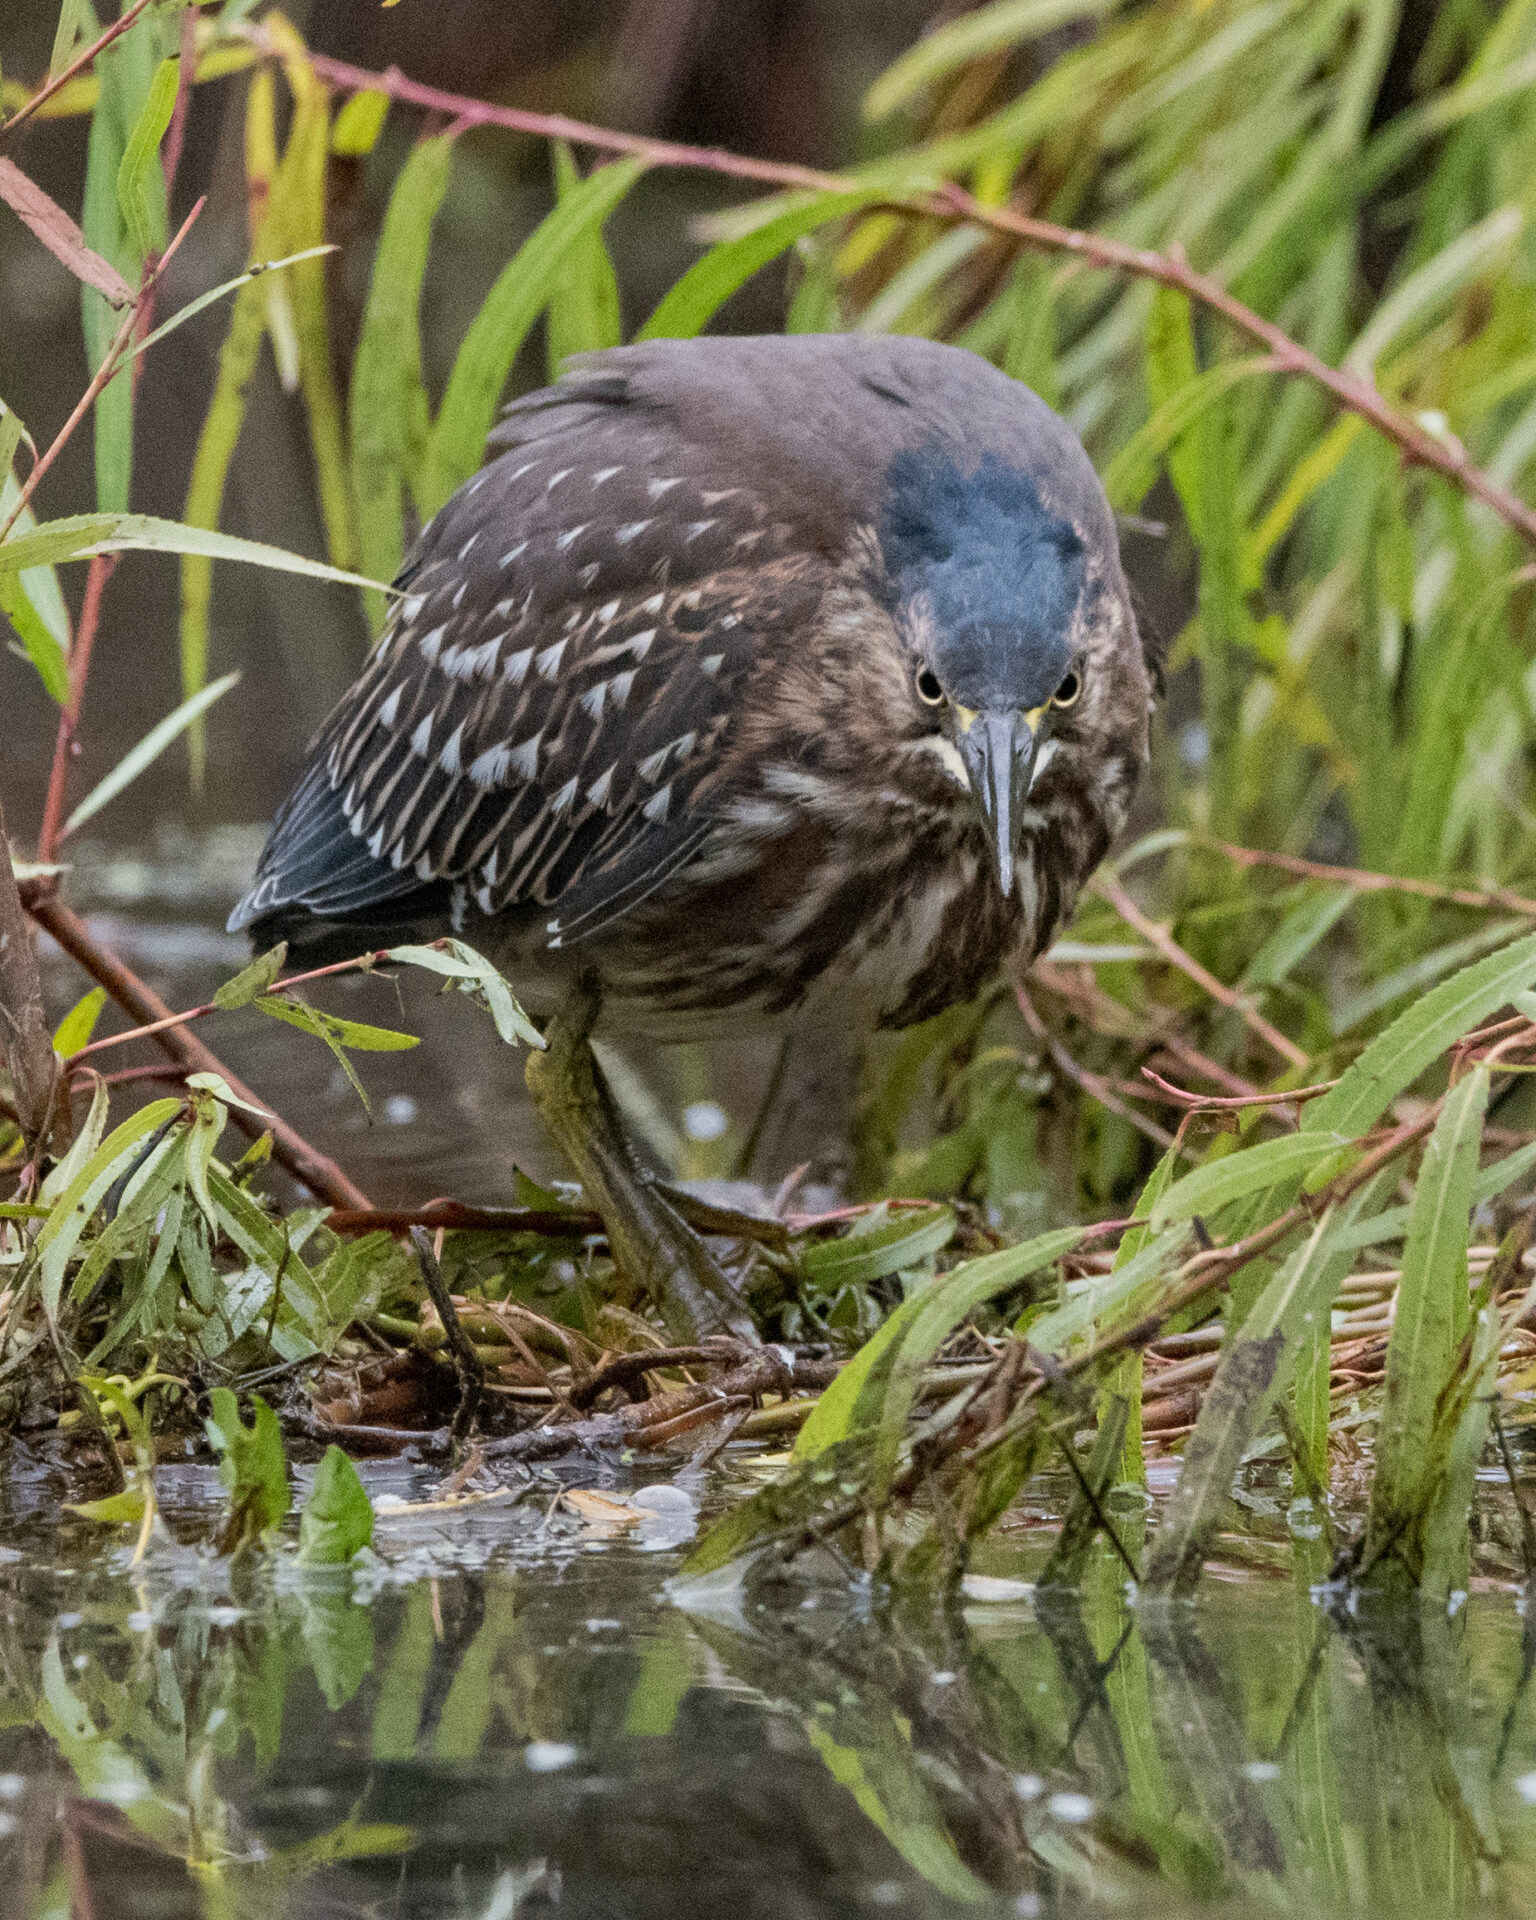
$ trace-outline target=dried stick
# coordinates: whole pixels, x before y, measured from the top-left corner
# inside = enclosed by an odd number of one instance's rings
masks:
[[[485,1386],[485,1369],[477,1350],[464,1331],[450,1292],[433,1249],[431,1235],[419,1225],[411,1230],[426,1287],[444,1329],[458,1379],[460,1396],[451,1431],[452,1442],[457,1446],[465,1440],[471,1430]]]
[[[1118,882],[1101,873],[1092,884],[1094,891],[1112,905],[1121,918],[1151,944],[1161,956],[1222,1005],[1235,1012],[1254,1033],[1292,1065],[1299,1068],[1308,1065],[1310,1056],[1259,1014],[1238,992],[1226,986],[1179,946],[1167,928],[1145,915]]]
[[[1174,1136],[1156,1122],[1130,1108],[1115,1090],[1110,1080],[1077,1062],[1063,1044],[1049,1029],[1031,1002],[1023,985],[1015,984],[1015,995],[1017,1003],[1032,1033],[1045,1047],[1056,1066],[1101,1105],[1121,1118],[1164,1150],[1172,1145]]]
[[[1149,1067],[1142,1066],[1141,1074],[1175,1104],[1195,1112],[1210,1110],[1232,1110],[1300,1103],[1328,1092],[1339,1083],[1335,1080],[1285,1092],[1264,1093],[1227,1097],[1205,1095],[1181,1088],[1164,1079]]]
[[[57,1102],[58,1068],[47,1025],[34,946],[12,867],[3,812],[0,808],[0,1035],[27,1152],[32,1157],[45,1147],[57,1128],[68,1126],[67,1103]]]
[[[1408,461],[1436,471],[1481,500],[1526,540],[1536,546],[1536,511],[1474,463],[1459,442],[1443,443],[1396,409],[1367,377],[1333,368],[1179,255],[1159,253],[982,202],[949,182],[936,191],[891,192],[891,199],[931,216],[959,219],[1048,251],[1067,252],[1092,266],[1164,284],[1218,313],[1273,354],[1279,372],[1308,378],[1398,446]],[[394,68],[378,73],[324,55],[310,54],[312,69],[342,92],[382,91],[392,99],[448,115],[466,125],[493,125],[538,137],[562,139],[603,152],[633,154],[652,166],[694,169],[769,185],[825,192],[847,192],[861,185],[858,177],[624,133],[559,115],[494,105],[415,82]],[[278,56],[278,45],[258,27],[246,35],[265,55]]]
[[[172,1011],[121,960],[94,940],[83,921],[54,897],[33,895],[24,900],[28,914],[132,1017],[145,1024],[170,1020]],[[370,1208],[370,1201],[334,1161],[314,1147],[284,1120],[269,1113],[265,1125],[273,1135],[273,1158],[321,1199],[341,1208]],[[192,1072],[212,1072],[222,1076],[236,1096],[259,1107],[264,1104],[206,1046],[175,1024],[153,1036],[164,1052]],[[264,1130],[262,1118],[233,1106],[229,1118],[247,1135],[255,1138]]]

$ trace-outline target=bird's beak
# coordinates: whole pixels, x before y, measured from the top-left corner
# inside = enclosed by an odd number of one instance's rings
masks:
[[[1045,711],[972,712],[958,707],[958,746],[974,796],[984,816],[1003,896],[1011,892],[1023,814],[1037,749],[1037,729]]]

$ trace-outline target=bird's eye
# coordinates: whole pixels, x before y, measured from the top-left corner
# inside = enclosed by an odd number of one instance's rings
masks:
[[[915,687],[919,700],[927,706],[936,707],[943,705],[945,700],[944,691],[938,679],[931,669],[925,666],[918,671],[915,681]]]
[[[1074,668],[1068,672],[1052,697],[1051,706],[1061,709],[1069,708],[1077,702],[1082,689],[1081,674]]]

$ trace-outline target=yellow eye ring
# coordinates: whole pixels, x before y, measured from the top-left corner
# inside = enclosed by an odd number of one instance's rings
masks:
[[[915,678],[915,690],[920,701],[926,706],[936,708],[945,704],[946,697],[941,684],[931,668],[923,666],[918,669]]]
[[[1082,677],[1079,671],[1075,668],[1068,671],[1049,703],[1053,708],[1066,709],[1076,704],[1082,692]]]

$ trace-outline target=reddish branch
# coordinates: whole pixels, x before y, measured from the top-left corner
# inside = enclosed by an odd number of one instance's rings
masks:
[[[899,196],[916,210],[998,231],[1045,250],[1067,252],[1093,266],[1164,284],[1216,312],[1271,352],[1278,371],[1310,379],[1398,446],[1407,460],[1440,473],[1479,499],[1531,544],[1536,545],[1536,510],[1474,464],[1458,441],[1441,442],[1398,411],[1368,378],[1330,366],[1176,253],[1163,254],[982,202],[953,183],[932,191]],[[651,166],[694,169],[773,186],[824,192],[848,192],[861,186],[857,177],[620,132],[559,115],[494,105],[415,82],[394,68],[379,73],[322,55],[310,55],[315,72],[345,94],[379,90],[395,100],[445,114],[466,125],[492,125],[539,137],[561,139],[603,152],[636,155]],[[257,28],[250,38],[274,57],[279,50]]]
[[[63,69],[36,92],[0,127],[0,138],[10,134],[92,62],[114,41],[129,29],[151,4],[151,0],[136,0],[131,6]]]
[[[1453,888],[1425,880],[1315,862],[1300,857],[1268,850],[1245,848],[1221,841],[1198,843],[1246,868],[1268,866],[1305,878],[1342,884],[1358,892],[1401,892],[1443,903],[1483,910],[1500,909],[1536,919],[1536,901],[1502,888],[1484,890]]]

